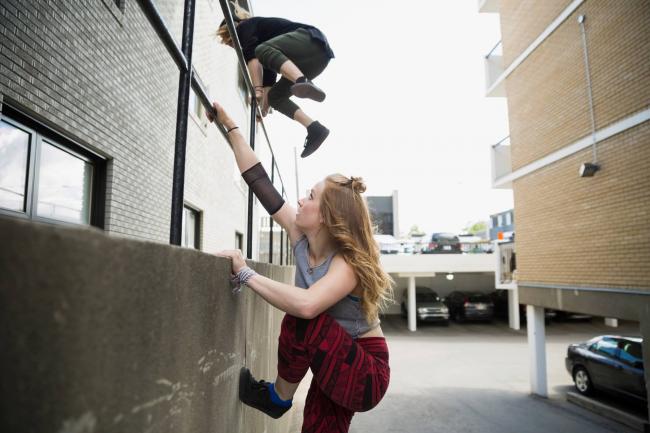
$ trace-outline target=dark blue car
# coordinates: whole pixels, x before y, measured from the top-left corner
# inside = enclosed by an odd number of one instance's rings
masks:
[[[600,336],[583,343],[569,345],[566,361],[566,368],[573,378],[576,389],[583,395],[590,395],[595,388],[614,392],[645,401],[647,397],[644,376],[644,370],[642,352],[643,338],[613,336]]]

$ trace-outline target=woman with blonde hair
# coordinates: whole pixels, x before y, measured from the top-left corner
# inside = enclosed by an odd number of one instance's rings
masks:
[[[278,351],[278,373],[275,382],[256,381],[248,369],[243,368],[240,377],[240,401],[277,419],[291,408],[293,394],[310,367],[314,376],[305,403],[302,432],[347,432],[354,413],[371,409],[382,399],[388,387],[390,375],[388,349],[378,319],[379,310],[391,296],[391,279],[380,266],[378,246],[374,242],[368,208],[361,194],[366,190],[361,178],[331,175],[314,185],[308,196],[299,200],[297,210],[284,201],[271,183],[269,177],[233,121],[218,103],[214,103],[218,121],[226,128],[237,163],[243,177],[267,211],[287,232],[293,248],[296,268],[295,285],[281,283],[257,274],[247,267],[240,250],[222,251],[218,255],[232,258],[232,272],[237,283],[246,285],[272,305],[286,313],[281,326]]]
[[[316,151],[329,134],[329,130],[318,121],[311,118],[296,104],[290,100],[291,96],[310,99],[321,102],[325,99],[326,94],[311,81],[322,73],[334,55],[325,35],[317,28],[311,25],[293,22],[282,18],[251,17],[247,11],[235,4],[233,17],[236,27],[236,31],[261,109],[262,115],[266,115],[270,106],[304,126],[308,130],[301,157],[306,157]],[[232,47],[233,40],[224,19],[217,31],[222,43]],[[277,74],[281,74],[281,79],[276,82]]]

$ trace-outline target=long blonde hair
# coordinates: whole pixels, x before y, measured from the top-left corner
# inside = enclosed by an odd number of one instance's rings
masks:
[[[362,311],[370,324],[377,319],[379,312],[385,309],[393,297],[392,278],[381,268],[379,248],[373,237],[373,230],[367,205],[361,194],[367,189],[362,179],[358,177],[348,178],[340,174],[334,174],[327,177],[320,202],[320,210],[326,227],[334,240],[339,252],[347,263],[351,265],[357,277],[359,286],[363,288],[363,293],[361,301]]]
[[[231,11],[233,18],[236,22],[244,20],[250,18],[251,14],[247,10],[242,7],[236,2],[231,2]],[[226,24],[225,25],[225,19],[221,24],[216,33],[216,36],[220,38],[221,43],[232,46],[232,37]]]

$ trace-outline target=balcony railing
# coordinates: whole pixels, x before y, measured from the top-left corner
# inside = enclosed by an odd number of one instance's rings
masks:
[[[192,51],[196,0],[184,0],[183,27],[180,49],[176,43],[155,5],[154,0],[139,0],[139,4],[158,36],[177,65],[180,72],[176,132],[176,146],[175,150],[170,235],[170,244],[180,245],[181,238],[184,186],[184,176],[189,98],[191,86],[206,111],[216,117],[211,101],[201,84],[197,79],[192,63]],[[270,164],[263,164],[270,167],[272,181],[280,180],[278,188],[286,200],[286,189],[278,167],[275,155],[259,109],[256,102],[254,89],[236,32],[228,0],[219,0],[222,10],[233,40],[240,67],[251,102],[250,107],[250,145],[255,150],[256,138],[256,128],[258,121],[262,129],[263,136],[270,152]],[[247,221],[246,250],[246,258],[252,258],[253,246],[253,195],[249,189]],[[290,251],[285,244],[286,233],[281,229],[279,247],[280,245],[279,264],[289,264]],[[279,244],[273,240],[273,221],[269,225],[268,260],[271,264],[278,254],[273,252],[273,246]],[[228,137],[223,125],[215,124],[227,142]]]
[[[506,96],[504,80],[502,77],[504,72],[502,48],[502,43],[500,40],[490,51],[485,57],[486,95],[489,97],[504,97]]]
[[[506,176],[512,173],[510,137],[508,136],[492,146],[491,151],[492,184],[494,188],[505,189],[512,189],[512,182],[507,179]]]

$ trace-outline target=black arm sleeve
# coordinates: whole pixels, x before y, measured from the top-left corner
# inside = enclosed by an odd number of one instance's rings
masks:
[[[279,211],[285,202],[281,195],[280,195],[271,182],[267,173],[260,162],[250,168],[242,173],[242,177],[252,190],[255,195],[270,215],[272,215]]]

